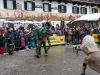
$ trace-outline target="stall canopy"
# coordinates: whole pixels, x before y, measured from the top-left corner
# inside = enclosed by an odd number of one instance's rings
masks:
[[[4,19],[0,19],[0,23],[1,22],[7,21]]]
[[[44,23],[46,21],[27,21],[29,20],[23,21],[11,21],[1,20],[5,23],[15,23],[15,24],[19,23],[23,24],[27,24],[40,23]]]
[[[4,21],[4,23],[11,23],[18,24],[16,23],[26,24],[24,23],[30,24],[35,22],[29,21]]]
[[[90,14],[84,15],[77,19],[73,21],[72,22],[72,23],[78,21],[96,21],[100,19],[100,13],[93,13],[95,14]]]

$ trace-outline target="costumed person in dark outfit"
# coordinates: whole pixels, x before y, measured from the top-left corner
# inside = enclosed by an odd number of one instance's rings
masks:
[[[50,45],[50,40],[49,36],[52,36],[53,32],[54,33],[50,28],[49,30],[49,25],[45,26],[47,27],[42,27],[40,28],[36,26],[34,26],[34,34],[36,47],[36,55],[35,55],[38,59],[41,55],[41,44],[43,44],[45,51],[45,55],[48,55],[48,52],[50,48],[51,44]],[[45,46],[46,40],[48,41],[48,48],[46,48],[46,44]],[[46,24],[48,24],[47,22]]]
[[[14,34],[12,32],[13,29],[11,28],[9,28],[8,32],[6,34],[6,39],[8,51],[9,55],[12,55],[14,50],[15,44]]]

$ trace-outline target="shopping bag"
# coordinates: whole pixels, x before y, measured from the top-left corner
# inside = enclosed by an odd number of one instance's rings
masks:
[[[0,54],[4,54],[4,48],[2,46],[0,49]]]

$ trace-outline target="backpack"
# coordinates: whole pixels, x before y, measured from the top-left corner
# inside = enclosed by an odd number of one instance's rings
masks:
[[[63,34],[62,33],[61,30],[58,30],[57,33],[59,36]]]
[[[62,37],[64,35],[64,31],[62,31]]]

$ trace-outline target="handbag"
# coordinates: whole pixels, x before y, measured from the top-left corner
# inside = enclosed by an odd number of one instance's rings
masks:
[[[25,41],[23,40],[21,40],[21,46],[24,47],[25,47]]]

